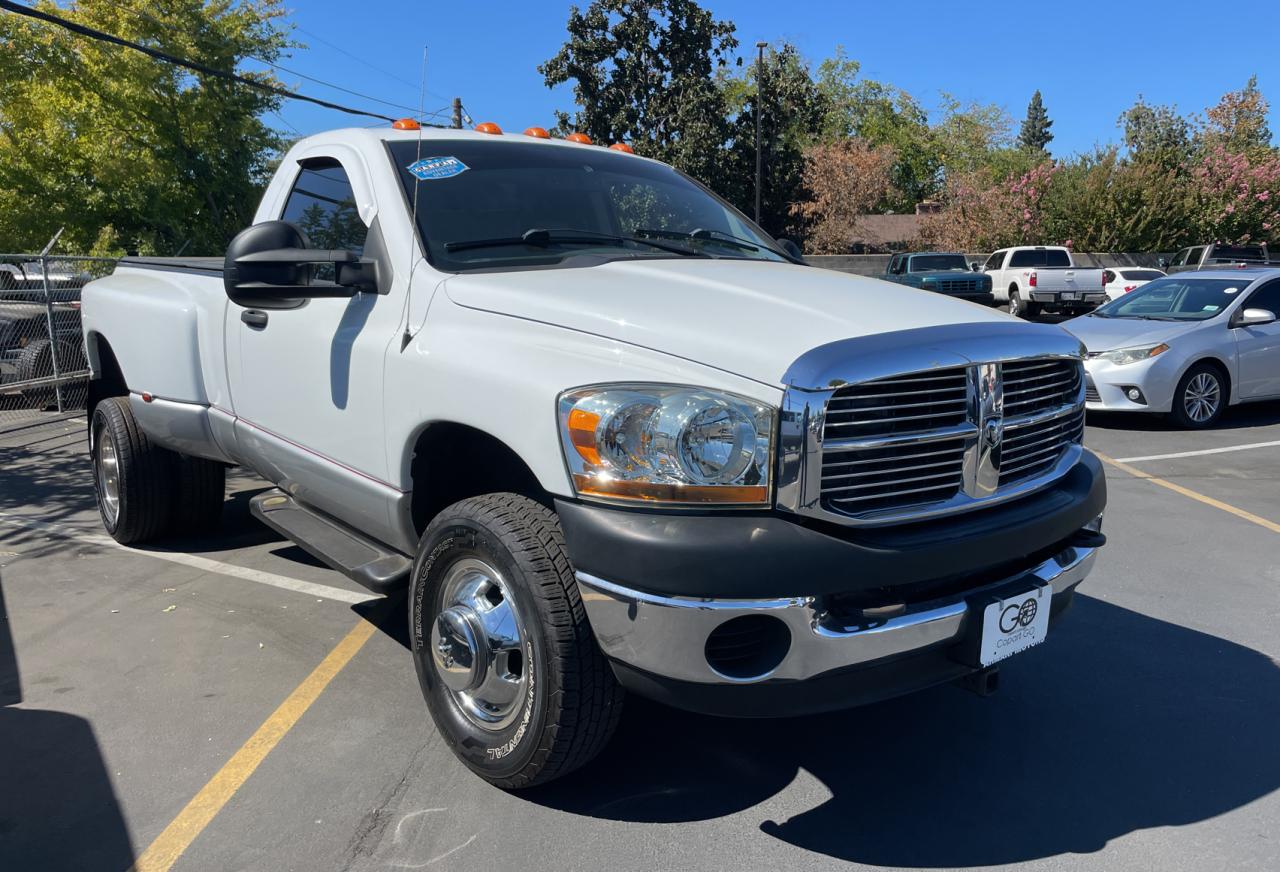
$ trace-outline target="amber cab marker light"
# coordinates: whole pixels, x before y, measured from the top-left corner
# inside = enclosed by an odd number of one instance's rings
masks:
[[[579,132],[575,132],[566,136],[566,140],[578,143],[590,145],[592,142],[591,138],[585,134]]]
[[[634,151],[632,147],[626,143],[622,142],[618,142],[609,146],[610,149],[630,154],[634,154]]]
[[[549,131],[541,127],[533,126],[523,130],[523,135],[538,138],[548,139],[551,138]]]
[[[392,124],[393,129],[400,130],[420,130],[420,124],[415,120],[411,118],[402,118],[394,121]]]
[[[483,122],[476,125],[474,129],[475,131],[488,134],[499,135],[503,132],[499,126],[492,122]]]

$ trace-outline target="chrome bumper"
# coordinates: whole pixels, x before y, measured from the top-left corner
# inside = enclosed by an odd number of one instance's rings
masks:
[[[740,684],[771,680],[804,680],[844,667],[859,665],[958,639],[963,633],[970,610],[962,597],[935,601],[881,623],[850,629],[838,625],[814,597],[802,597],[767,600],[709,600],[657,596],[616,585],[582,572],[576,572],[580,593],[600,648],[611,658],[664,678],[703,684]],[[728,677],[714,670],[706,659],[705,646],[711,632],[734,617],[768,614],[782,621],[790,631],[790,647],[777,666],[767,673],[744,679]],[[1050,585],[1055,595],[1074,588],[1088,575],[1096,558],[1097,548],[1072,546],[1026,573],[1010,578],[993,580],[991,587],[1024,577],[1030,586]]]

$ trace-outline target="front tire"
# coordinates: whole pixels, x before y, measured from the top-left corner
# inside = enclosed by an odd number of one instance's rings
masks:
[[[1171,416],[1181,426],[1190,429],[1202,429],[1212,427],[1220,420],[1228,401],[1228,386],[1224,375],[1218,367],[1208,363],[1200,363],[1193,366],[1184,374],[1175,391]]]
[[[442,511],[422,535],[411,581],[409,611],[411,648],[422,691],[435,724],[455,755],[477,775],[506,790],[546,783],[587,763],[603,749],[617,724],[624,696],[587,622],[556,514],[541,504],[516,494],[498,493],[464,500]]]
[[[174,454],[151,442],[135,420],[125,397],[110,397],[99,402],[92,413],[92,455],[96,496],[104,528],[120,544],[140,543],[155,538],[164,531],[170,519],[174,501]]]

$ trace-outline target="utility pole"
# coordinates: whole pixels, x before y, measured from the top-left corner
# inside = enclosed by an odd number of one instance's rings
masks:
[[[462,129],[462,102],[460,97],[454,97],[452,103],[452,119],[451,126],[455,129]]]
[[[757,86],[755,120],[755,149],[756,157],[755,180],[755,202],[754,217],[757,224],[761,221],[762,178],[761,125],[761,121],[764,69],[764,52],[767,42],[761,41],[756,44],[758,50],[757,73]]]

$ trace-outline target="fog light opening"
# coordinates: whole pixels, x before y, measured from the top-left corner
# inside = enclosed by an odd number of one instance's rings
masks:
[[[1127,398],[1132,402],[1144,405],[1146,405],[1146,400],[1144,395],[1140,389],[1135,386],[1125,386],[1123,389]]]
[[[792,634],[786,624],[778,618],[767,615],[746,615],[728,620],[711,632],[705,644],[705,654],[708,665],[718,675],[734,681],[746,681],[762,679],[775,670],[789,652]]]

